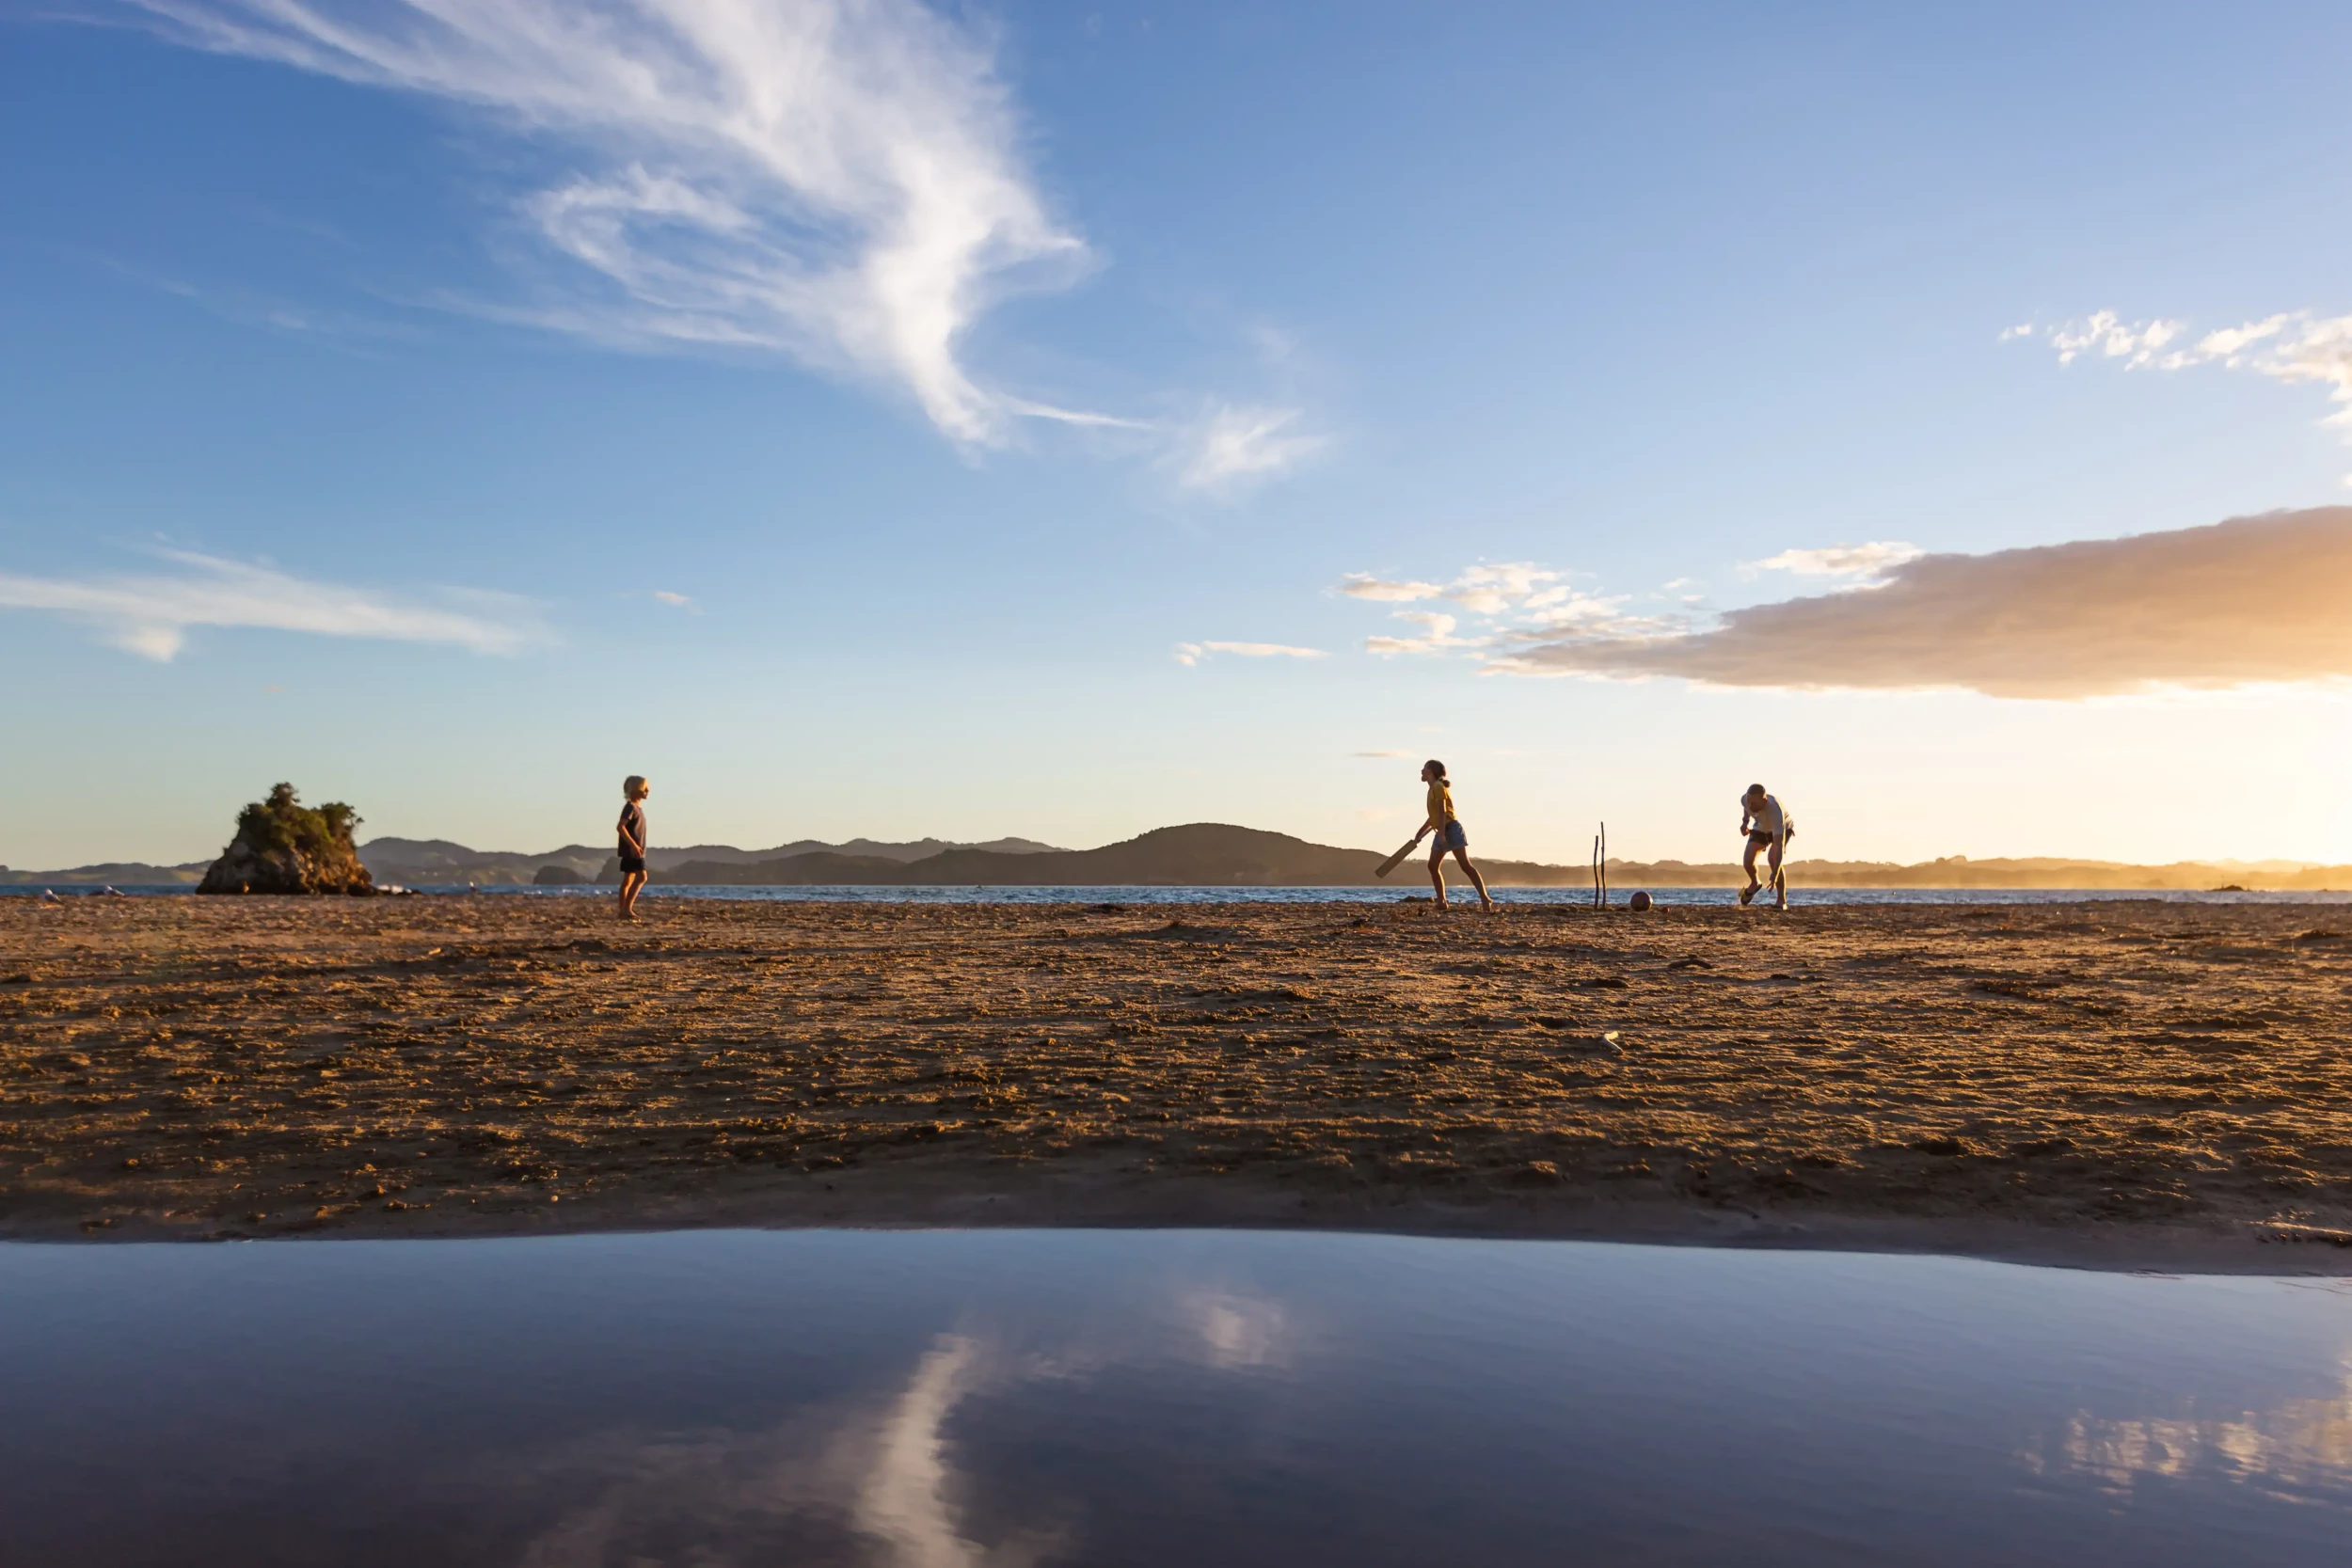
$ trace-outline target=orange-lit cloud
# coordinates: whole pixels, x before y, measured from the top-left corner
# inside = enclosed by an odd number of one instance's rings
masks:
[[[2076,698],[2174,685],[2212,688],[2352,676],[2352,506],[2242,517],[2208,527],[1971,555],[1931,554],[1889,565],[1879,586],[1734,610],[1709,628],[1598,629],[1524,627],[1501,634],[1489,668],[1518,673],[1679,678],[1727,687],[1881,689],[1964,689],[2002,697]]]

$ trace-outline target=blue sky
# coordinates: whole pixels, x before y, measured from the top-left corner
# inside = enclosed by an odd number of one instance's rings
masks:
[[[1729,858],[1740,787],[1772,783],[1826,857],[2034,853],[2352,860],[2342,616],[2291,602],[2342,558],[2331,515],[2286,547],[2228,532],[2169,587],[2143,586],[2155,537],[2253,514],[2351,505],[2352,288],[2336,120],[2352,15],[2336,7],[1332,7],[620,4],[313,7],[191,3],[0,9],[0,718],[25,760],[0,837],[7,864],[205,856],[271,781],[357,803],[373,831],[527,849],[603,838],[621,773],[652,774],[659,840],[1022,835],[1087,846],[1175,820],[1229,820],[1385,848],[1415,825],[1419,758],[1444,756],[1478,850],[1580,862],[1597,818],[1629,857]],[[2033,692],[1953,639],[1885,652],[1884,636],[1985,610],[2012,565],[2031,576]],[[1785,600],[1849,629],[1725,644],[1742,608]],[[2112,561],[2037,548],[2122,540]]]

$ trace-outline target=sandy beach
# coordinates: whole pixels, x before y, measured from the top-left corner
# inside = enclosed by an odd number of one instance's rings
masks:
[[[2106,1265],[2352,1271],[2352,917],[2329,907],[2162,905],[1661,910],[1644,917],[1569,907],[1440,914],[1425,904],[1157,907],[821,905],[654,899],[625,927],[601,899],[482,897],[0,900],[0,1234],[17,1237],[423,1236],[719,1224],[1266,1225],[1959,1250]]]

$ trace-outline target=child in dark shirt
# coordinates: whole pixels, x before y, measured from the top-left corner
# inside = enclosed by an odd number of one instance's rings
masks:
[[[644,776],[632,775],[624,781],[625,804],[617,824],[619,869],[621,876],[618,898],[620,918],[633,921],[637,897],[646,880],[646,816],[642,803],[649,794],[649,784]]]

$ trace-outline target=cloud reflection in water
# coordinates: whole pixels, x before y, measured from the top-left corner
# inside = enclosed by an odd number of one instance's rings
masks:
[[[775,1562],[887,1565],[891,1568],[1022,1568],[1068,1552],[1074,1534],[1074,1503],[1028,1499],[1024,1522],[987,1533],[975,1527],[971,1477],[958,1466],[950,1423],[968,1401],[1024,1385],[1084,1380],[1114,1367],[1174,1362],[1234,1373],[1287,1365],[1292,1334],[1279,1303],[1234,1291],[1203,1290],[1180,1294],[1161,1316],[1143,1315],[1105,1331],[1098,1324],[1055,1350],[1014,1351],[1008,1337],[965,1331],[936,1335],[895,1395],[855,1397],[801,1409],[767,1430],[651,1434],[611,1433],[571,1446],[531,1466],[530,1483],[563,1512],[528,1544],[521,1568],[644,1568],[672,1563],[711,1568]]]
[[[2057,1433],[2039,1435],[2020,1451],[2019,1458],[2035,1475],[2053,1478],[2070,1475],[2091,1478],[2106,1489],[2126,1492],[2147,1479],[2215,1476],[2278,1493],[2341,1492],[2352,1480],[2352,1366],[2346,1366],[2344,1388],[2332,1398],[2290,1400],[2269,1410],[2235,1413],[2225,1418],[2107,1418],[2078,1411]]]

